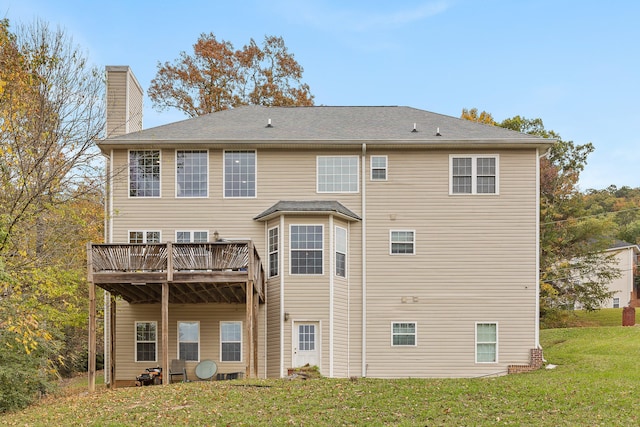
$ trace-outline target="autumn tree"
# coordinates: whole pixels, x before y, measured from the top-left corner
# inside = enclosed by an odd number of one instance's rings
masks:
[[[473,108],[469,109],[464,108],[462,111],[461,118],[467,120],[490,125],[496,125],[496,124],[491,114],[485,111],[479,112],[477,108]]]
[[[572,308],[577,304],[588,310],[595,309],[613,294],[608,289],[608,284],[620,274],[612,256],[603,252],[613,240],[611,218],[590,217],[585,208],[583,196],[578,187],[579,177],[587,162],[588,155],[595,149],[591,143],[579,145],[571,141],[564,141],[556,131],[545,129],[542,118],[528,119],[518,115],[492,124],[519,132],[557,140],[540,160],[540,237],[541,309],[543,313],[561,308]],[[477,109],[463,110],[462,118],[491,124],[491,115],[485,112],[478,114]]]
[[[288,50],[282,37],[266,36],[261,47],[253,39],[240,50],[235,50],[230,42],[217,39],[213,33],[201,35],[193,47],[193,54],[181,52],[179,58],[173,62],[158,63],[156,77],[152,80],[148,93],[155,109],[161,111],[171,108],[177,109],[192,117],[198,116],[243,105],[290,106],[306,106],[313,105],[313,98],[308,85],[302,82],[303,69]]]
[[[53,31],[42,21],[20,26],[12,33],[8,20],[0,21],[0,188],[0,355],[0,384],[8,384],[9,388],[0,388],[0,410],[21,405],[33,397],[33,391],[46,391],[50,377],[59,367],[69,363],[77,349],[68,348],[70,336],[80,336],[75,342],[87,342],[77,333],[86,329],[86,290],[84,250],[83,242],[89,238],[100,240],[102,234],[92,232],[102,227],[102,196],[97,178],[98,154],[94,142],[103,130],[104,105],[102,72],[91,66],[61,29]],[[22,378],[17,371],[29,373],[36,382]],[[5,382],[3,378],[14,378],[15,382]]]

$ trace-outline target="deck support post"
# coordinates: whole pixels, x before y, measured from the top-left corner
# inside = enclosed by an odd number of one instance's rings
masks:
[[[169,283],[165,281],[162,285],[161,324],[161,341],[162,345],[161,352],[162,380],[162,385],[168,385],[170,381],[169,368],[168,343],[168,313],[169,291]]]
[[[90,393],[95,392],[96,374],[96,286],[93,280],[93,268],[91,254],[91,244],[88,242],[87,247],[88,278],[89,286],[89,330],[88,345],[89,349],[88,362],[88,390]]]
[[[110,310],[110,314],[109,318],[110,320],[108,349],[109,353],[109,367],[105,366],[105,369],[109,369],[110,377],[110,388],[116,389],[115,373],[116,365],[115,361],[116,347],[116,301],[115,296],[109,294],[110,301],[109,306]]]
[[[253,280],[248,280],[246,284],[246,315],[247,333],[248,337],[247,344],[246,375],[247,379],[252,377],[252,366],[251,361],[253,354],[253,331],[254,327],[253,322]]]

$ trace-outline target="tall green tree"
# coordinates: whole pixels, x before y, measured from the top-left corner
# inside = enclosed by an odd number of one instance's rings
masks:
[[[253,39],[240,50],[235,50],[230,42],[217,39],[213,33],[201,34],[193,48],[193,54],[187,54],[184,50],[174,62],[158,63],[156,76],[151,82],[148,94],[155,108],[161,111],[171,108],[179,109],[190,117],[194,117],[243,105],[290,106],[313,106],[313,97],[307,84],[302,82],[303,68],[289,52],[282,37],[266,36],[262,45],[258,45]]]

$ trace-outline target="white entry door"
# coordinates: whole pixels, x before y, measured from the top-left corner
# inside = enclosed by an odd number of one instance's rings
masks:
[[[294,322],[293,353],[293,367],[299,367],[307,365],[314,366],[320,366],[319,351],[319,322]]]

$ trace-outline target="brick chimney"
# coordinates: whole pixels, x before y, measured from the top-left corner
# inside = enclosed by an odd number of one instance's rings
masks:
[[[142,130],[143,96],[143,90],[129,66],[106,66],[107,83],[106,98],[107,102],[106,109],[106,137],[108,138]]]

